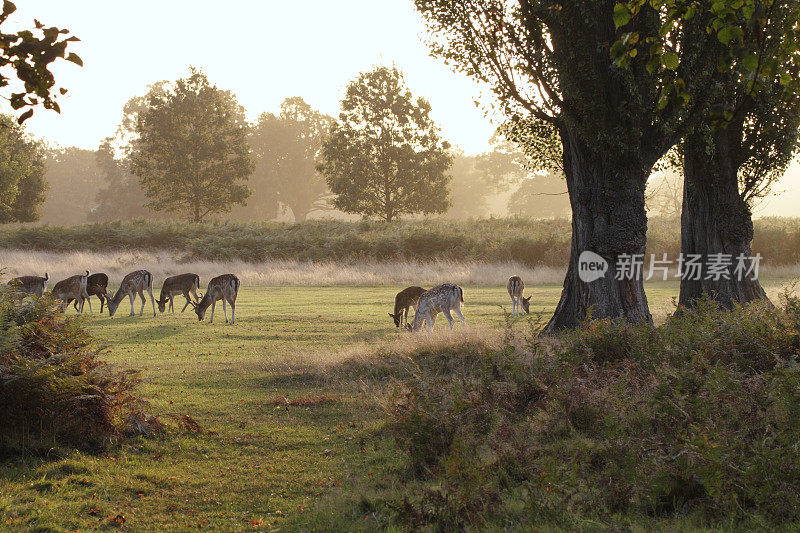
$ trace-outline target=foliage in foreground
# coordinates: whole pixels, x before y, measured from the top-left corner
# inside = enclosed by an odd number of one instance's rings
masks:
[[[113,372],[99,357],[106,351],[86,331],[81,319],[64,316],[52,300],[27,297],[21,300],[8,289],[0,289],[0,414],[0,455],[23,453],[39,453],[60,446],[92,450],[101,449],[125,434],[149,433],[159,426],[158,422],[147,418],[141,411],[141,402],[133,395],[140,381],[137,372]]]
[[[405,453],[405,467],[366,489],[359,502],[335,503],[319,510],[311,521],[343,528],[363,528],[366,521],[412,529],[510,528],[533,523],[557,528],[655,526],[678,522],[690,527],[787,526],[800,521],[800,356],[800,300],[787,297],[781,309],[756,304],[723,313],[710,300],[655,329],[599,320],[558,340],[537,338],[520,345],[511,339],[502,350],[465,344],[462,350],[412,354],[415,371],[393,385],[385,400],[387,429]]]

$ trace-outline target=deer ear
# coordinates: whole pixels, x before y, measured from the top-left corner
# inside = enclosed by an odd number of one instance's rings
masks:
[[[388,313],[388,317],[389,316],[393,318],[395,318],[395,315],[391,313]]]
[[[523,296],[523,301],[527,303],[528,302],[530,301],[531,297],[525,298]]]

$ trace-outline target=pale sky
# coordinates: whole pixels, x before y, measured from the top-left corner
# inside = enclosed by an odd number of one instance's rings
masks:
[[[470,153],[486,151],[494,127],[473,102],[479,91],[475,84],[466,77],[452,73],[443,63],[431,57],[421,37],[424,27],[410,0],[249,0],[208,1],[204,0],[142,0],[135,2],[84,0],[17,0],[17,10],[10,22],[31,27],[34,17],[46,24],[70,29],[82,41],[73,48],[84,60],[83,68],[63,62],[54,70],[58,84],[71,92],[61,100],[62,114],[40,110],[25,124],[33,135],[63,145],[94,149],[102,138],[112,134],[120,119],[123,104],[132,96],[145,93],[148,84],[164,79],[171,80],[186,75],[189,64],[203,68],[213,83],[233,91],[252,119],[264,111],[277,111],[283,98],[299,95],[319,110],[337,117],[345,86],[359,73],[379,64],[396,64],[404,73],[413,94],[430,99],[433,117],[449,140]]]
[[[25,126],[31,134],[52,144],[95,149],[101,139],[112,134],[120,120],[122,107],[131,96],[145,94],[147,85],[163,79],[170,80],[186,75],[189,64],[203,68],[212,82],[235,93],[251,119],[264,111],[277,111],[283,98],[301,95],[311,106],[336,117],[345,86],[360,72],[379,64],[396,65],[402,70],[413,93],[430,99],[433,116],[447,138],[470,154],[489,150],[489,139],[496,126],[473,104],[481,90],[472,80],[452,72],[441,61],[430,57],[422,38],[425,29],[410,0],[228,0],[224,2],[201,0],[141,0],[134,2],[87,0],[17,0],[18,11],[10,18],[8,29],[15,25],[31,27],[34,19],[70,30],[82,40],[71,48],[83,58],[83,68],[62,61],[53,69],[58,83],[71,92],[60,100],[62,114],[38,109]],[[774,190],[778,193],[761,204],[755,215],[800,216],[800,166],[796,162]]]

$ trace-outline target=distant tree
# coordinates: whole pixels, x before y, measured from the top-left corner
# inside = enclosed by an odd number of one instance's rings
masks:
[[[149,94],[146,110],[138,113],[130,157],[131,171],[137,175],[148,199],[148,207],[153,210],[179,213],[195,221],[200,221],[210,214],[229,212],[234,204],[244,204],[250,192],[244,183],[253,169],[247,138],[247,125],[243,110],[232,93],[211,85],[203,71],[191,69],[189,77],[178,80],[162,94]]]
[[[28,138],[22,127],[18,125],[13,117],[6,115],[0,115],[0,223],[15,222],[31,222],[40,219],[39,205],[44,201],[47,186],[43,177],[45,169],[43,148],[39,143]]]
[[[401,73],[395,68],[380,67],[361,75],[348,86],[346,95],[342,102],[342,111],[322,149],[319,168],[335,197],[331,204],[343,211],[391,221],[404,214],[429,213],[444,213],[448,206],[448,184],[450,177],[446,174],[454,159],[449,153],[449,144],[440,139],[439,132],[430,117],[430,105],[425,99],[419,98],[415,100],[405,84]]]
[[[673,169],[665,169],[660,175],[656,174],[647,181],[647,191],[645,198],[648,212],[655,213],[663,217],[676,219],[681,217],[681,205],[683,202],[683,177],[681,173]]]
[[[54,91],[55,81],[50,69],[51,64],[60,58],[82,66],[81,58],[73,52],[67,53],[68,43],[79,40],[73,36],[68,36],[68,30],[44,26],[40,21],[34,20],[35,27],[33,31],[27,29],[11,33],[0,32],[0,88],[5,89],[9,87],[13,80],[7,73],[9,69],[14,71],[14,77],[22,83],[22,87],[14,86],[8,99],[13,110],[27,109],[16,119],[20,124],[33,115],[33,108],[39,105],[60,112]],[[17,9],[14,3],[8,0],[3,0],[3,7],[0,16],[0,25],[4,25],[9,16]],[[57,91],[62,95],[66,93],[66,89],[61,88]]]
[[[96,164],[94,151],[73,147],[48,149],[45,153],[45,179],[49,186],[42,210],[42,221],[49,224],[66,225],[73,225],[87,223],[89,214],[95,205],[95,195],[103,183],[100,171]]]
[[[253,192],[247,206],[236,211],[250,214],[253,218],[262,220],[276,217],[280,203],[292,210],[295,221],[304,221],[310,212],[332,209],[327,200],[331,195],[324,178],[316,169],[316,160],[320,153],[323,141],[327,137],[334,119],[313,109],[300,96],[284,100],[279,114],[265,113],[260,116],[249,137],[256,163],[255,170],[249,182]]]
[[[524,178],[526,172],[522,165],[524,157],[521,153],[497,149],[491,152],[472,156],[458,153],[449,172],[452,176],[450,187],[451,206],[447,213],[448,218],[461,219],[486,216],[490,213],[489,200],[508,190]]]
[[[571,212],[569,199],[565,181],[561,175],[553,173],[535,174],[523,180],[509,200],[508,205],[509,213],[527,216],[534,218],[552,218],[569,217]]]
[[[128,171],[126,159],[120,160],[116,158],[110,139],[105,139],[94,154],[96,164],[102,176],[103,186],[96,191],[95,198],[95,206],[92,210],[89,219],[95,222],[103,222],[147,217],[152,215],[151,211],[146,208],[147,199],[137,177]]]

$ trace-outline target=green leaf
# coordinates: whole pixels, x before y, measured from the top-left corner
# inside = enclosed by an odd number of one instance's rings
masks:
[[[81,58],[76,54],[72,52],[67,56],[66,60],[74,63],[80,66],[83,66],[83,62]]]
[[[669,52],[662,55],[662,62],[666,69],[675,70],[679,67],[679,56],[675,53]]]
[[[736,26],[725,26],[719,31],[717,35],[720,42],[728,46],[732,41],[736,40],[741,41],[743,36],[743,32],[742,29]]]
[[[613,12],[613,17],[616,28],[619,28],[625,25],[629,22],[631,18],[631,14],[627,6],[623,4],[619,3],[615,5]]]
[[[743,59],[743,64],[746,69],[752,72],[756,71],[758,67],[758,55],[755,53],[751,53]]]
[[[29,109],[23,113],[17,120],[18,123],[21,124],[33,115],[33,109]]]
[[[610,50],[610,54],[612,59],[617,60],[625,54],[626,50],[624,44],[620,41],[616,41],[612,46]]]

